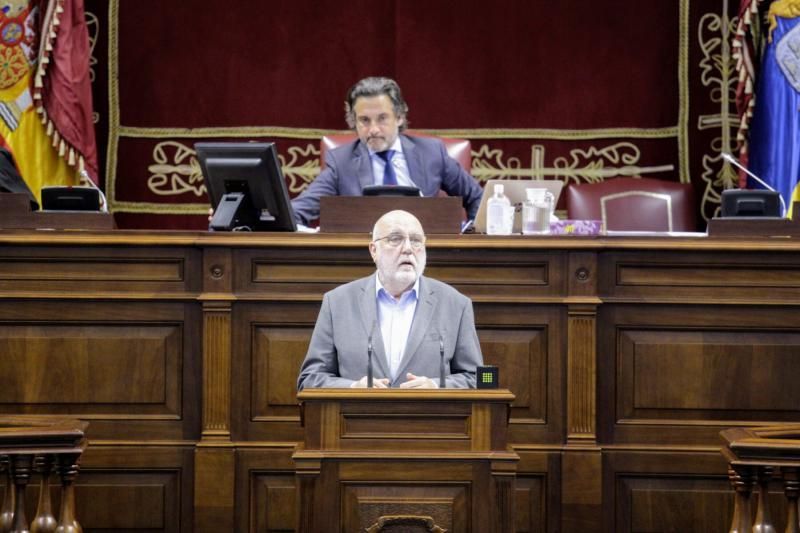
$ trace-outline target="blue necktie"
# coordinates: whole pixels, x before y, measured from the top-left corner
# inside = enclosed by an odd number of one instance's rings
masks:
[[[383,185],[397,185],[397,178],[391,161],[395,153],[395,150],[390,149],[385,151],[376,153],[385,163],[385,167],[383,181]]]

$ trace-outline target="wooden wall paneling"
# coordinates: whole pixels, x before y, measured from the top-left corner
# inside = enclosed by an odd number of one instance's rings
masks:
[[[23,300],[0,300],[0,357],[4,370],[0,375],[0,411],[7,414],[71,414],[90,421],[89,439],[180,439],[197,437],[199,393],[197,385],[199,341],[193,331],[200,317],[194,305],[182,302],[53,300],[27,299]]]
[[[297,514],[297,492],[295,482],[294,466],[291,456],[294,450],[293,446],[284,445],[267,448],[255,447],[238,449],[236,455],[236,515],[235,531],[272,532],[294,531]]]
[[[717,444],[719,431],[733,425],[756,425],[766,422],[796,421],[800,397],[793,379],[800,371],[800,332],[796,329],[800,319],[800,307],[791,306],[625,305],[604,305],[599,328],[601,396],[606,398],[599,416],[604,442],[661,444]]]
[[[177,442],[166,445],[119,445],[102,443],[92,443],[84,454],[76,485],[77,517],[85,531],[108,531],[112,530],[135,531],[195,532],[193,514],[194,445]],[[31,506],[35,503],[36,494],[29,487]],[[54,488],[54,505],[58,505],[57,492]]]
[[[303,439],[296,396],[296,381],[301,364],[305,356],[320,306],[320,301],[304,302],[265,302],[238,303],[234,313],[233,336],[233,381],[232,400],[234,440],[296,442]]]
[[[91,246],[90,242],[83,246],[0,246],[0,291],[5,294],[49,294],[59,299],[70,294],[77,298],[96,298],[102,295],[116,298],[126,294],[137,294],[139,298],[150,296],[157,298],[188,296],[200,290],[200,252],[189,248],[163,247]]]
[[[235,500],[234,448],[231,442],[231,382],[232,290],[235,273],[231,249],[209,248],[204,250],[202,265],[203,271],[203,291],[199,298],[202,303],[203,317],[203,402],[202,439],[195,452],[195,475],[194,508],[197,532],[233,531]]]
[[[609,251],[599,253],[599,272],[598,293],[605,301],[624,300],[628,301],[677,302],[693,301],[701,303],[721,302],[744,303],[800,303],[800,254],[794,252],[766,253],[762,250],[752,249],[748,250],[743,246],[736,250],[725,249],[704,251],[698,245],[697,249],[642,251]]]
[[[531,450],[516,445],[514,449],[520,457],[516,479],[516,486],[515,533],[524,533],[541,532],[556,533],[561,531],[561,461],[562,455],[560,450]]]
[[[637,451],[611,450],[604,453],[604,530],[622,533],[645,531],[694,531],[712,533],[726,533],[730,525],[733,509],[733,492],[730,487],[727,474],[727,465],[718,450],[697,448],[679,451],[661,450]]]
[[[475,302],[486,301],[502,301],[533,302],[558,297],[566,293],[567,277],[567,254],[553,251],[509,249],[496,245],[490,248],[428,248],[428,263],[424,274],[452,285]]]
[[[563,307],[552,306],[491,303],[476,302],[474,306],[477,328],[485,363],[496,365],[500,368],[500,388],[507,388],[515,395],[511,415],[509,440],[513,443],[535,442],[540,443],[555,443],[563,441],[565,402],[564,380],[566,352],[566,323]]]
[[[568,329],[567,333],[568,345],[567,368],[567,443],[582,446],[596,444],[596,305],[570,305],[568,309]]]
[[[278,246],[255,249],[234,249],[233,260],[235,267],[233,290],[240,299],[281,300],[321,300],[322,294],[342,284],[372,274],[374,267],[368,249],[369,238],[365,236],[363,246],[353,247],[346,246],[325,248],[290,248]]]

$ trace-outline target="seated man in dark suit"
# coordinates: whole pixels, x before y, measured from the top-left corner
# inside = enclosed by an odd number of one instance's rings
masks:
[[[408,107],[396,82],[387,78],[365,78],[357,83],[349,90],[345,104],[347,124],[359,135],[356,141],[327,152],[325,159],[326,167],[301,195],[292,201],[297,222],[307,225],[319,217],[319,205],[321,196],[360,196],[364,187],[374,185],[405,185],[419,188],[423,196],[435,196],[440,189],[452,196],[461,196],[469,219],[475,219],[482,195],[481,187],[446,151],[444,145],[439,139],[406,135],[402,133],[406,128]]]
[[[32,210],[38,210],[39,206],[33,194],[25,182],[17,169],[10,151],[0,145],[0,193],[6,192],[15,193],[24,193],[29,196]]]

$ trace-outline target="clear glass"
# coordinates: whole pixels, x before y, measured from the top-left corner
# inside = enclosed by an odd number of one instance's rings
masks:
[[[527,199],[523,204],[522,213],[522,233],[526,235],[550,234],[550,220],[553,210],[553,195],[545,189],[526,189]]]

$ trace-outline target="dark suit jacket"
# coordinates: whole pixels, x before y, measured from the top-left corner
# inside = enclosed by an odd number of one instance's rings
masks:
[[[390,378],[389,366],[377,318],[376,282],[374,274],[341,286],[325,294],[306,357],[302,365],[298,381],[298,388],[346,388],[367,374],[368,340],[372,338],[373,352],[373,378]],[[484,364],[475,326],[471,300],[447,284],[423,276],[420,281],[417,305],[397,378],[390,386],[395,387],[406,381],[406,372],[428,377],[438,382],[440,371],[440,338],[444,347],[446,386],[450,388],[475,388],[476,366]]]
[[[32,210],[38,210],[39,206],[33,194],[19,173],[16,167],[11,154],[7,149],[0,147],[0,192],[25,193],[30,197]]]
[[[441,188],[450,196],[461,196],[469,219],[475,219],[482,195],[482,189],[475,179],[462,169],[458,162],[449,157],[441,140],[434,138],[408,136],[400,134],[400,138],[411,179],[426,197],[435,196]],[[371,162],[367,148],[359,139],[351,143],[326,152],[325,162],[326,167],[301,195],[292,201],[295,217],[299,223],[307,225],[319,217],[319,205],[321,196],[361,196],[363,187],[374,184]]]

